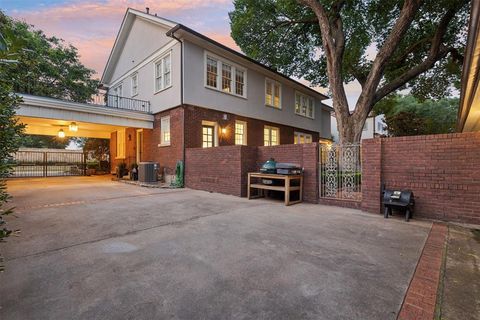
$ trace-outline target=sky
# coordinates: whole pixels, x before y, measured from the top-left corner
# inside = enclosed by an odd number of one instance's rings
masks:
[[[150,13],[181,23],[235,50],[240,50],[231,37],[228,13],[233,10],[232,0],[163,0],[152,1],[130,0],[101,0],[97,1],[63,0],[40,1],[30,0],[0,0],[0,8],[8,15],[24,21],[42,30],[48,35],[55,35],[78,48],[81,62],[88,67],[95,70],[97,78],[101,76],[126,10],[128,6],[145,12],[146,7],[150,7]],[[353,83],[346,87],[348,97],[351,107],[356,100],[360,92],[360,85]],[[326,94],[326,88],[316,88]]]

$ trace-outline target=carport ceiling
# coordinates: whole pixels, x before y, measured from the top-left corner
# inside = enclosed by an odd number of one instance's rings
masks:
[[[27,126],[25,132],[27,134],[43,135],[56,136],[59,130],[63,129],[66,137],[77,137],[100,138],[110,139],[111,132],[113,132],[124,128],[125,127],[92,123],[75,121],[78,127],[78,132],[73,132],[69,131],[69,125],[72,121],[59,120],[55,119],[39,118],[20,116],[19,121]]]

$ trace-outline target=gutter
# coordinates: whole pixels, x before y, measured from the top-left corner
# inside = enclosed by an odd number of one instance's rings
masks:
[[[182,138],[182,145],[183,145],[182,149],[183,167],[184,165],[183,172],[183,184],[185,187],[185,178],[186,156],[186,149],[185,140],[186,142],[185,135],[186,135],[185,130],[186,129],[185,122],[185,115],[186,109],[184,105],[184,43],[180,39],[175,36],[174,32],[176,27],[174,27],[167,32],[166,35],[174,39],[180,43],[180,52],[181,56],[180,71],[180,80],[181,84],[180,88],[181,94],[181,105],[183,109],[182,122],[183,127]]]

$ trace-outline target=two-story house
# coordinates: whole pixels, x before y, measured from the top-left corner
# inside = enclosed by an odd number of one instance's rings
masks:
[[[111,138],[112,160],[128,162],[156,161],[172,175],[177,161],[184,159],[185,148],[201,147],[206,148],[229,145],[270,146],[285,144],[318,142],[322,138],[330,139],[330,107],[321,103],[328,97],[282,74],[187,27],[145,12],[128,8],[101,80],[110,95],[118,96],[119,102],[125,97],[148,101],[155,120],[153,130],[143,129],[127,129],[113,133]]]

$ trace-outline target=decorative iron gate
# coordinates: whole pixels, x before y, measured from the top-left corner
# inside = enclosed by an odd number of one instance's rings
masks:
[[[84,152],[70,151],[43,151],[19,150],[12,156],[13,166],[11,177],[42,177],[65,176],[81,176],[86,174],[86,158]]]
[[[345,144],[343,145],[321,145],[319,158],[320,160],[320,171],[319,176],[320,196],[326,198],[344,199],[353,200],[361,200],[361,146],[358,144]]]

